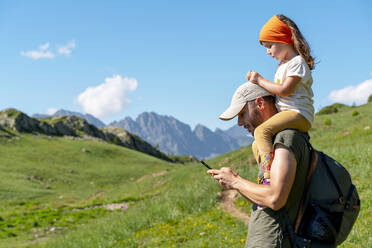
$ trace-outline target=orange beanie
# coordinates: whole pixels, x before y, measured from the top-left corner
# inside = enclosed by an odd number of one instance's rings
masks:
[[[294,44],[293,40],[292,39],[292,33],[289,27],[284,23],[275,15],[262,27],[262,28],[260,32],[259,39],[259,41],[275,42],[287,44]]]

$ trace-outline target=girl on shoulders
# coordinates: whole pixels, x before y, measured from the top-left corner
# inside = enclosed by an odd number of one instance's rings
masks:
[[[271,165],[273,158],[273,154],[272,139],[275,134],[287,128],[291,128],[306,132],[310,129],[314,118],[313,95],[311,86],[313,82],[311,72],[314,68],[314,59],[310,53],[310,48],[308,44],[295,23],[290,19],[283,15],[274,15],[263,27],[260,32],[259,41],[267,49],[267,54],[278,60],[279,64],[273,82],[264,78],[258,73],[253,71],[249,71],[246,76],[249,81],[257,84],[276,96],[276,105],[279,112],[256,128],[254,132],[255,141],[252,147],[256,156],[257,161],[263,170],[264,176],[263,183],[269,183]]]

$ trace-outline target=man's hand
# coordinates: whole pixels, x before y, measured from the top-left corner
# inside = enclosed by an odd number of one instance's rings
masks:
[[[258,72],[252,71],[250,70],[246,75],[247,80],[253,83],[256,83],[257,85],[259,78],[263,78],[262,77]]]
[[[219,170],[208,170],[207,173],[209,173],[214,179],[218,181],[220,185],[227,189],[234,189],[240,177],[239,176],[233,169],[225,167],[224,167]]]
[[[222,168],[219,170],[208,170],[208,173],[212,175],[222,186],[228,189],[237,189],[242,196],[259,205],[268,207],[276,211],[283,207],[286,203],[294,181],[296,173],[297,162],[293,153],[286,147],[278,143],[275,147],[275,156],[271,167],[270,178],[270,185],[258,184],[249,181],[239,176],[235,171],[230,168]]]

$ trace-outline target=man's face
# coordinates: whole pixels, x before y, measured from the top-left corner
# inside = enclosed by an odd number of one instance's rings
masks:
[[[238,115],[238,125],[240,126],[244,126],[253,136],[255,128],[259,126],[263,121],[261,116],[259,114],[258,110],[257,110],[255,101],[251,101],[246,103],[246,104],[243,108]]]

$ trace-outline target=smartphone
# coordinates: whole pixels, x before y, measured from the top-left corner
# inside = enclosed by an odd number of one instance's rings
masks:
[[[203,165],[209,169],[212,169],[209,165],[202,160],[199,162],[203,164]]]

